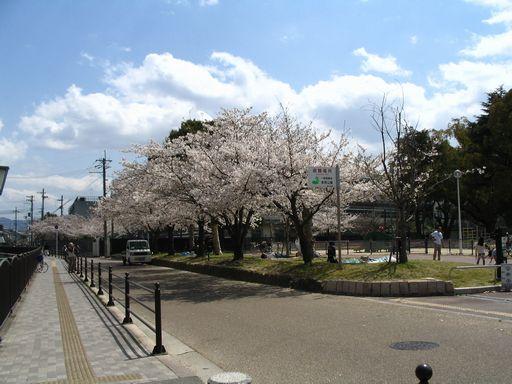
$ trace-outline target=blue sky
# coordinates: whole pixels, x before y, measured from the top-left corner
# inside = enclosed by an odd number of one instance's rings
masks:
[[[23,198],[45,187],[50,195],[47,205],[52,212],[57,206],[56,198],[62,194],[68,200],[80,195],[98,195],[102,192],[98,175],[87,173],[106,148],[115,168],[123,155],[121,149],[150,139],[159,140],[184,119],[213,117],[221,107],[254,106],[255,110],[274,110],[281,101],[302,119],[312,120],[319,129],[339,129],[345,120],[354,141],[370,147],[378,140],[370,126],[368,105],[386,93],[392,98],[405,94],[408,115],[423,128],[444,128],[453,117],[477,115],[485,93],[502,84],[507,88],[512,87],[512,1],[508,0],[401,1],[397,0],[293,1],[164,0],[140,1],[40,1],[0,0],[0,163],[12,167],[4,192],[0,199],[0,216],[10,216],[7,211],[15,207],[26,209]]]

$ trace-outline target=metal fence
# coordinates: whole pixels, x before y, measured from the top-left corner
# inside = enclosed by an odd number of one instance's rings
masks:
[[[105,267],[99,262],[94,263],[94,261],[86,256],[79,256],[75,258],[76,265],[73,272],[92,288],[97,288],[97,295],[101,296],[105,294],[104,287],[107,289],[108,299],[106,306],[113,306],[117,303],[124,308],[124,315],[123,324],[128,324],[132,323],[132,315],[135,317],[155,334],[155,344],[152,354],[162,354],[167,352],[162,342],[161,297],[160,286],[158,282],[154,283],[154,289],[150,289],[136,282],[131,279],[129,273],[126,273],[122,276],[114,274],[111,266]],[[133,301],[154,315],[154,326],[139,314],[133,311],[131,307],[131,301]],[[133,287],[144,292],[145,297],[141,297],[140,294],[130,292]],[[147,303],[147,298],[148,294],[153,297],[151,299],[153,306]],[[114,290],[122,295],[122,297],[114,295]],[[68,268],[68,271],[73,271],[73,268]]]
[[[37,261],[36,257],[40,252],[40,248],[36,248],[19,254],[5,254],[0,259],[0,327],[9,315],[29,281],[37,265]]]

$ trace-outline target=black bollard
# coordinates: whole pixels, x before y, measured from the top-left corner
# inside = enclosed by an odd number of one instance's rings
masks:
[[[152,353],[153,355],[158,354],[162,354],[166,353],[166,350],[162,343],[162,334],[161,311],[161,293],[159,283],[155,283],[154,299],[155,313],[155,332],[156,344],[154,348]]]
[[[432,368],[427,364],[423,363],[425,364],[421,364],[416,367],[415,372],[416,377],[420,380],[419,384],[428,384],[429,380],[432,378],[433,372]]]
[[[103,290],[102,290],[101,273],[101,262],[98,262],[98,290],[97,295],[99,296],[104,294]]]
[[[84,283],[85,283],[89,282],[88,277],[88,271],[87,267],[88,269],[87,262],[87,256],[85,256],[84,261]]]
[[[93,260],[91,260],[91,270],[90,287],[93,288],[95,287],[94,278],[94,267]]]
[[[113,296],[112,277],[112,268],[113,267],[109,266],[109,270],[108,275],[109,275],[108,279],[109,283],[108,287],[109,295],[109,300],[107,304],[107,306],[114,306],[115,304],[113,300]]]
[[[80,278],[83,278],[83,259],[80,255],[79,258],[79,264],[80,274]]]
[[[132,323],[132,320],[130,314],[130,299],[129,294],[130,290],[129,285],[129,273],[125,273],[125,317],[123,320],[123,324],[127,324]]]
[[[428,254],[428,237],[426,236],[424,241],[425,253],[426,254]]]

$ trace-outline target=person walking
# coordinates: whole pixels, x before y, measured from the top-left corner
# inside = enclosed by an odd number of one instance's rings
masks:
[[[329,242],[329,245],[327,251],[327,259],[329,263],[337,263],[336,256],[336,249],[333,242]]]
[[[476,250],[477,259],[476,264],[478,265],[480,261],[481,258],[484,266],[485,264],[485,260],[486,250],[483,237],[479,237],[476,247],[475,252]]]
[[[68,268],[69,272],[75,272],[76,270],[76,251],[75,246],[71,241],[66,247],[68,259]]]
[[[436,260],[436,254],[437,256],[437,260],[440,261],[442,244],[443,236],[441,227],[439,227],[439,228],[431,233],[431,236],[434,242],[434,249],[433,260]]]

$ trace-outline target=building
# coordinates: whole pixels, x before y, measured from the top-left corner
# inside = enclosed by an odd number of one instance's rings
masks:
[[[93,207],[98,203],[99,197],[90,197],[78,196],[69,208],[68,213],[71,215],[75,215],[84,217],[88,219],[91,215]]]

